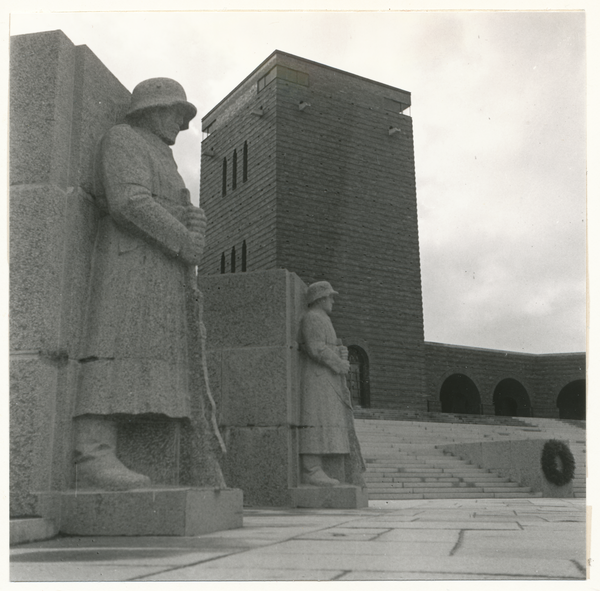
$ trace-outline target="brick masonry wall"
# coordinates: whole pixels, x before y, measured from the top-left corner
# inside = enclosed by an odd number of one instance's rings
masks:
[[[423,327],[412,131],[412,119],[400,114],[401,103],[408,105],[411,97],[406,92],[284,54],[260,68],[204,119],[206,125],[215,120],[215,131],[203,142],[203,152],[213,146],[218,153],[208,169],[203,158],[201,199],[209,217],[208,248],[203,274],[219,270],[221,252],[245,239],[248,246],[248,271],[260,268],[285,268],[298,274],[305,283],[327,278],[340,292],[333,319],[339,336],[348,344],[360,344],[369,354],[372,407],[424,408]],[[261,159],[251,161],[248,186],[238,190],[240,205],[245,197],[250,209],[226,205],[230,195],[220,199],[222,147],[229,153],[248,137],[252,155],[261,154]],[[258,93],[255,82],[270,69],[275,62],[309,74],[308,87],[277,78]],[[250,112],[258,106],[263,106],[265,116],[258,118]],[[259,196],[255,183],[269,188]],[[272,218],[272,199],[276,199],[276,218]],[[268,247],[275,239],[276,259]],[[396,127],[402,131],[390,136],[388,128]],[[311,105],[300,111],[301,100]],[[226,137],[219,135],[219,122]],[[253,207],[262,209],[254,215]],[[276,181],[275,192],[270,181]]]
[[[529,397],[534,417],[558,417],[556,401],[561,389],[569,383],[577,379],[585,379],[585,353],[575,353],[544,355],[527,354],[496,350],[465,347],[429,342],[425,342],[425,363],[427,375],[427,394],[430,410],[440,410],[440,391],[445,379],[454,374],[465,374],[476,384],[480,396],[484,414],[495,414],[493,399],[494,390],[500,381],[507,378],[515,379],[523,385]]]
[[[275,93],[273,88],[266,89],[257,96],[255,79],[244,91],[207,115],[204,121],[208,124],[214,121],[214,131],[202,142],[201,185],[200,203],[208,218],[206,238],[207,245],[199,272],[205,275],[219,274],[221,267],[221,255],[225,252],[226,272],[231,272],[231,249],[236,248],[236,271],[240,272],[242,245],[245,239],[247,250],[247,271],[251,271],[276,268],[276,185],[275,132],[276,124]],[[248,149],[248,180],[243,182],[243,154],[245,141]],[[234,149],[237,153],[237,188],[233,188],[232,180],[233,156]],[[227,186],[226,195],[222,194],[223,159],[227,159]],[[263,112],[262,117],[253,114],[259,107]],[[208,156],[209,151],[214,151],[215,156]]]
[[[421,404],[423,388],[423,328],[411,119],[376,107],[365,89],[357,96],[345,87],[345,79],[339,77],[327,85],[302,87],[278,80],[278,240],[278,260],[280,266],[294,271],[307,283],[327,278],[339,292],[333,318],[338,334],[345,342],[365,341],[368,345],[370,361],[371,403],[374,407],[415,408]],[[297,109],[300,99],[311,104],[304,112]],[[389,126],[401,128],[402,134],[389,136]],[[309,68],[311,79],[316,77]]]
[[[576,380],[586,379],[586,353],[568,353],[566,354],[557,354],[537,355],[535,362],[536,389],[539,394],[539,416],[556,416],[557,412],[556,401],[562,389],[568,384]]]

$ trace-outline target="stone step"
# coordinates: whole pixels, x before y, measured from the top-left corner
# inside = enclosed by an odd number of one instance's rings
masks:
[[[432,487],[404,487],[400,488],[386,487],[377,487],[369,490],[368,489],[369,499],[379,498],[378,494],[390,494],[397,492],[411,494],[411,493],[426,494],[454,495],[459,494],[466,494],[473,495],[478,493],[480,494],[488,492],[491,493],[495,491],[485,491],[481,488],[469,488],[465,487],[461,488],[453,488],[449,490],[445,489],[443,491],[438,488]]]
[[[422,478],[395,476],[392,477],[379,474],[371,474],[367,472],[363,475],[366,482],[405,482],[409,483],[432,482],[461,482],[460,478],[449,475],[441,478],[434,478],[430,477]]]
[[[580,430],[576,437],[582,441],[575,441],[574,428],[558,429],[555,421],[551,421],[547,427],[534,425],[504,426],[478,424],[426,423],[414,421],[356,420],[357,432],[367,466],[366,479],[370,499],[446,498],[518,498],[539,497],[542,493],[532,493],[530,488],[520,486],[506,478],[443,452],[443,447],[446,443],[472,441],[506,441],[510,439],[543,438],[555,438],[569,440],[578,467],[577,474],[585,473],[585,439]],[[585,479],[578,477],[574,483],[574,496],[585,497]]]
[[[476,475],[472,476],[470,475],[460,477],[464,482],[491,482],[489,481],[498,482],[511,482],[508,477],[503,477],[497,474],[489,472],[491,473],[484,473],[480,475]]]
[[[430,482],[426,483],[422,482],[373,482],[368,484],[369,491],[373,490],[384,489],[420,488],[419,489],[425,488],[429,489],[446,488],[466,488],[468,484],[458,482]],[[463,484],[463,486],[459,485]]]
[[[493,478],[498,475],[481,469],[465,470],[461,469],[451,470],[445,470],[441,468],[425,468],[421,466],[412,468],[404,467],[380,467],[376,469],[368,470],[369,473],[375,474],[379,474],[387,476],[408,476],[421,478],[424,477],[442,477],[446,476],[462,478],[466,478],[483,477],[488,475]]]
[[[369,495],[370,500],[405,500],[428,499],[482,499],[505,498],[537,498],[541,497],[541,493],[497,493],[475,492],[467,492],[465,491],[452,493],[448,492],[436,493],[402,493],[398,492],[390,493],[381,493],[376,496]]]
[[[456,458],[449,461],[441,457],[439,461],[434,458],[426,460],[420,459],[412,459],[408,460],[400,459],[396,460],[392,459],[382,459],[368,458],[364,458],[367,466],[375,468],[382,467],[386,467],[405,466],[409,467],[420,466],[428,467],[451,468],[466,467],[474,469],[478,469],[476,465],[460,459]]]

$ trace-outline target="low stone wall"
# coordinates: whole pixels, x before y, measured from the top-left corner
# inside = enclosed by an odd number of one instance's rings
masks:
[[[521,440],[451,444],[440,446],[446,452],[467,460],[481,468],[488,469],[524,486],[529,486],[535,492],[541,492],[543,497],[568,498],[573,496],[573,481],[561,486],[557,486],[549,482],[544,475],[541,465],[541,458],[543,447],[547,440],[543,439],[535,440]]]

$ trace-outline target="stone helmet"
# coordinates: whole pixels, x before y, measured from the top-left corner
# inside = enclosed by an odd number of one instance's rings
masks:
[[[126,115],[126,119],[146,109],[154,107],[165,107],[179,105],[183,107],[184,113],[184,123],[181,129],[185,130],[189,128],[189,121],[196,116],[197,110],[195,106],[187,101],[186,93],[181,85],[177,82],[169,78],[153,78],[140,82],[134,89],[131,98],[130,107]]]
[[[312,284],[308,287],[307,294],[307,304],[309,305],[321,298],[326,297],[330,295],[338,295],[338,291],[334,291],[330,283],[326,281],[320,281]]]

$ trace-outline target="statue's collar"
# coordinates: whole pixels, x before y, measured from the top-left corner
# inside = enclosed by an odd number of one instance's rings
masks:
[[[132,126],[132,129],[138,134],[146,140],[149,144],[163,152],[172,156],[172,152],[171,147],[151,131],[143,127]]]

